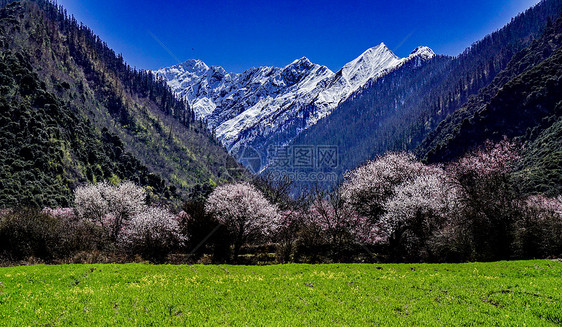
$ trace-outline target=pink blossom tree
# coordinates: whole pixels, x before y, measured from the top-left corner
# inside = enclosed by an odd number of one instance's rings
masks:
[[[561,219],[562,219],[562,195],[557,196],[559,197],[553,198],[544,196],[544,195],[539,194],[530,196],[525,199],[525,204],[530,208],[536,209],[545,215],[552,215]]]
[[[213,216],[232,233],[234,240],[234,254],[236,258],[241,247],[249,238],[266,237],[271,237],[277,231],[280,221],[280,217],[279,209],[268,201],[254,186],[246,182],[234,184],[227,184],[217,187],[210,195],[206,202],[205,209],[207,213]]]
[[[501,175],[509,173],[512,169],[514,164],[520,159],[518,153],[516,144],[506,139],[494,144],[489,140],[481,147],[467,154],[449,166],[449,172],[453,174],[457,179],[462,177],[469,178],[478,178],[482,176],[486,176]]]
[[[124,226],[133,216],[146,210],[146,193],[143,188],[129,181],[126,181],[114,186],[104,182],[93,185],[81,186],[75,190],[75,205],[76,215],[81,218],[90,220],[100,225],[106,230],[113,241],[118,241],[121,231]]]
[[[354,209],[342,196],[339,189],[337,189],[329,193],[325,192],[317,192],[316,197],[309,209],[304,222],[313,228],[322,239],[324,243],[339,246],[356,243],[363,244],[374,244],[380,241],[378,230],[374,224],[366,217],[358,214]]]
[[[352,211],[350,206],[332,196],[331,198],[317,199],[312,205],[309,212],[307,220],[309,224],[313,225],[320,236],[324,239],[326,243],[334,245],[340,245],[347,242],[351,237],[351,230],[354,228],[358,221],[357,217]]]
[[[521,216],[521,211],[519,206],[520,194],[511,172],[518,159],[517,146],[505,138],[504,140],[496,144],[487,141],[483,147],[469,153],[455,162],[448,165],[446,169],[453,184],[460,190],[459,199],[462,205],[461,223],[463,232],[471,235],[471,242],[478,257],[473,259],[486,260],[508,259],[511,254],[511,246],[513,242],[515,223]]]

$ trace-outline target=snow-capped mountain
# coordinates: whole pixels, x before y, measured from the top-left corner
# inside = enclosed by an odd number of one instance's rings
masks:
[[[289,143],[301,132],[332,112],[339,104],[369,82],[381,77],[407,62],[414,60],[420,64],[436,55],[427,47],[418,47],[407,58],[399,58],[382,43],[369,49],[335,73],[326,67],[312,63],[305,57],[294,61],[284,68],[268,67],[252,68],[239,74],[227,73],[222,67],[208,66],[200,60],[189,60],[181,64],[158,70],[156,74],[166,79],[171,88],[178,96],[186,98],[198,118],[206,120],[209,127],[214,130],[218,138],[229,150],[242,146],[251,146],[264,156],[269,145],[284,145]]]

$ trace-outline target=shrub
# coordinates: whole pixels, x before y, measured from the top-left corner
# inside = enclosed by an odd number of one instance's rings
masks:
[[[7,214],[0,218],[0,256],[10,261],[23,260],[30,257],[35,257],[47,261],[68,258],[80,251],[86,251],[96,249],[99,244],[96,236],[100,235],[99,230],[93,225],[62,217],[57,217],[34,210],[23,210]]]
[[[523,213],[522,218],[516,223],[515,242],[515,252],[519,258],[531,258],[560,257],[562,254],[562,195],[557,198],[550,198],[540,195],[529,196],[520,206]]]

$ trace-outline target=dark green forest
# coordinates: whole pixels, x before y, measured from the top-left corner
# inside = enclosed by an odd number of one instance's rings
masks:
[[[498,141],[505,137],[517,139],[523,146],[522,161],[520,173],[526,176],[524,187],[530,192],[538,192],[554,195],[562,193],[562,142],[560,125],[562,110],[562,30],[562,17],[553,23],[549,22],[547,30],[541,38],[534,41],[530,46],[514,56],[506,68],[498,74],[491,84],[484,88],[461,108],[444,120],[420,145],[417,150],[419,154],[426,162],[437,162],[450,161],[462,156],[467,149],[472,149],[482,144],[487,140]]]
[[[153,202],[172,200],[179,197],[197,184],[206,183],[217,184],[238,177],[227,174],[224,164],[230,156],[200,121],[196,120],[188,105],[175,97],[164,81],[156,79],[151,73],[131,68],[87,27],[79,23],[62,8],[48,1],[32,1],[2,1],[0,19],[0,207],[42,206],[68,206],[71,202],[71,192],[77,185],[105,180],[115,183],[121,180],[130,180],[146,187]]]

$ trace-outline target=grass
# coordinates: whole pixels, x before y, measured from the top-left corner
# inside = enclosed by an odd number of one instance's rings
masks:
[[[125,325],[146,326],[254,325],[311,325],[460,326],[464,325],[509,326],[550,326],[562,324],[562,261],[538,260],[486,263],[448,264],[359,264],[244,266],[185,266],[132,264],[119,265],[105,264],[94,265],[28,266],[0,268],[0,326],[121,326]]]

